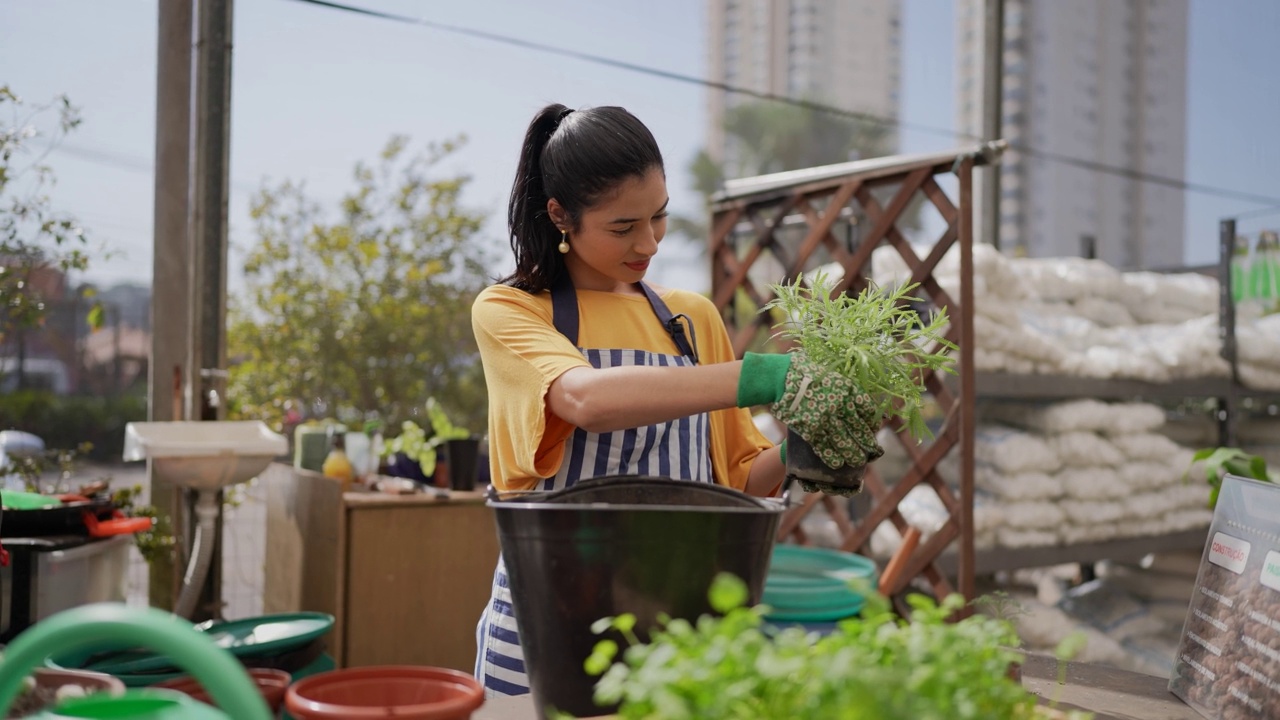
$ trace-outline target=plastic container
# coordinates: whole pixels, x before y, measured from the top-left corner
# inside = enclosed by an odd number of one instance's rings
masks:
[[[726,572],[742,578],[748,586],[750,604],[759,601],[768,570],[772,546],[784,505],[777,501],[763,500],[717,485],[648,477],[626,476],[589,480],[558,492],[521,494],[488,501],[494,509],[535,706],[542,712],[549,706],[578,717],[608,714],[612,709],[596,705],[591,697],[597,677],[588,675],[582,665],[602,636],[592,633],[591,624],[603,617],[632,612],[637,618],[636,630],[643,636],[661,614],[690,620],[712,611],[706,595],[717,573]]]
[[[290,674],[283,670],[262,668],[248,669],[249,677],[273,713],[278,713],[283,705],[285,693],[292,681]],[[153,685],[154,688],[175,690],[206,704],[214,704],[198,679],[188,675]]]
[[[766,618],[775,622],[827,622],[857,615],[865,603],[865,597],[851,586],[851,581],[862,580],[871,589],[875,589],[877,568],[873,561],[860,555],[834,550],[783,544],[775,546],[772,553],[772,562],[763,595],[763,602],[772,609]]]
[[[484,703],[484,693],[479,683],[469,675],[455,670],[422,666],[374,666],[321,673],[297,682],[288,688],[285,699],[286,711],[296,720],[356,720],[394,718],[401,720],[466,720]]]
[[[851,495],[861,491],[866,468],[865,464],[856,466],[844,465],[839,468],[832,468],[823,462],[807,441],[792,430],[788,429],[787,439],[786,478],[800,480],[825,486],[824,491],[844,495]]]

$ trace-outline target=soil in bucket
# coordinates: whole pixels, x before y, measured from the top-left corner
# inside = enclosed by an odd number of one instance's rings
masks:
[[[636,616],[636,631],[643,639],[660,614],[691,620],[712,611],[706,595],[716,575],[724,571],[745,580],[753,605],[761,598],[777,526],[785,506],[776,501],[761,500],[722,486],[663,478],[630,476],[593,479],[560,491],[503,495],[488,502],[494,508],[534,704],[541,718],[552,708],[579,717],[607,715],[614,709],[595,704],[592,693],[598,677],[587,674],[582,665],[602,636],[591,631],[591,624],[603,617],[629,613]]]
[[[455,670],[423,666],[373,666],[325,672],[300,680],[289,687],[284,698],[288,714],[296,720],[356,720],[393,717],[403,720],[467,720],[484,702],[483,690],[477,681],[469,675]]]

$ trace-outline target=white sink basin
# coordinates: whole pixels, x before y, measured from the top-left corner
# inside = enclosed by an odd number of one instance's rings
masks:
[[[199,490],[214,490],[246,481],[256,476],[278,457],[287,454],[289,444],[284,436],[272,431],[261,421],[133,422],[126,425],[123,459],[129,461],[150,459],[155,477],[174,484]]]

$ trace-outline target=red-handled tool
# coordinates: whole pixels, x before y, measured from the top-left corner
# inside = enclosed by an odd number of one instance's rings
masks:
[[[83,515],[84,522],[90,536],[97,538],[129,534],[150,530],[153,525],[153,519],[148,517],[127,517],[118,510],[112,512],[112,519],[103,521],[98,519],[92,512],[86,511]]]

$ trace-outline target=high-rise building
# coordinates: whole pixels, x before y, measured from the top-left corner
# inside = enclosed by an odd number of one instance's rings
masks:
[[[1061,156],[1172,178],[1185,176],[1188,0],[1004,0],[1002,136],[1012,143]],[[999,236],[1002,249],[1030,256],[1078,256],[1095,246],[1097,257],[1122,268],[1168,268],[1184,264],[1184,196],[1178,189],[1012,151],[1006,154],[1001,167]],[[957,113],[960,132],[982,136],[984,0],[957,0]]]
[[[818,101],[842,108],[897,119],[900,105],[901,0],[708,0],[709,69],[712,80],[756,91]],[[721,162],[735,153],[727,144],[723,124],[726,109],[751,98],[712,89],[709,95],[708,153]],[[896,134],[890,133],[890,147],[897,148]],[[842,162],[850,158],[833,158],[831,162]]]

